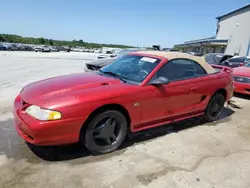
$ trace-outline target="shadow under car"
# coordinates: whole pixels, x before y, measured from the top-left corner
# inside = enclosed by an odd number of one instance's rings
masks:
[[[135,133],[129,133],[127,138],[122,145],[117,151],[112,154],[106,154],[105,156],[109,157],[111,155],[116,155],[120,151],[124,150],[126,148],[136,144],[154,139],[158,137],[164,136],[168,134],[179,132],[191,128],[205,124],[209,126],[209,125],[213,124],[214,125],[218,123],[229,121],[231,116],[234,112],[232,109],[225,107],[222,112],[220,116],[216,122],[207,123],[202,117],[197,117],[170,124],[165,125],[154,128],[149,129]],[[63,146],[48,146],[44,147],[40,146],[35,146],[27,143],[28,147],[32,150],[34,154],[46,161],[62,161],[76,159],[92,155],[81,143]]]

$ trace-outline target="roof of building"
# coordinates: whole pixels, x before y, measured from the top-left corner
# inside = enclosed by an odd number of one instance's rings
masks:
[[[206,38],[195,40],[187,41],[182,44],[178,44],[174,46],[180,46],[193,44],[205,42],[208,43],[227,43],[228,41],[228,39],[217,39],[214,37],[208,37],[210,38]]]
[[[240,8],[225,14],[220,16],[216,17],[216,19],[220,19],[224,17],[237,12],[245,9],[250,7],[250,4],[249,4],[247,5],[246,5]]]
[[[151,55],[154,55],[163,57],[169,60],[180,58],[186,59],[190,59],[200,64],[207,72],[208,73],[214,73],[216,70],[207,63],[203,57],[200,57],[185,53],[179,52],[175,52],[157,51],[138,51],[140,52],[135,52],[135,53]]]

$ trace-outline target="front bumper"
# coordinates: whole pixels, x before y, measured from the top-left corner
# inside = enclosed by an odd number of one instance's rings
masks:
[[[246,83],[234,82],[235,89],[235,93],[238,93],[250,95],[250,83]]]
[[[22,106],[19,95],[15,100],[13,108],[14,122],[17,133],[26,141],[31,144],[44,146],[61,145],[75,143],[79,142],[80,131],[82,126],[85,119],[83,118],[68,119],[64,119],[56,121],[41,121],[37,120],[26,113],[22,110]]]

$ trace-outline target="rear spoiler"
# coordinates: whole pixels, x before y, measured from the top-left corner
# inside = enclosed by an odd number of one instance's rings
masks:
[[[233,69],[229,67],[219,65],[211,64],[210,64],[213,68],[217,69],[221,69],[226,72],[231,73],[233,72]]]

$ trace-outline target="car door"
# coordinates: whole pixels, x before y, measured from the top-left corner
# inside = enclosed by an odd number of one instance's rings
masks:
[[[153,86],[151,85],[145,86],[147,98],[142,96],[142,111],[141,115],[142,123],[146,124],[146,123],[163,121],[167,119],[186,114],[190,113],[195,112],[194,106],[198,105],[203,99],[202,97],[205,92],[203,87],[204,83],[200,84],[199,81],[205,81],[199,77],[205,75],[206,71],[197,63],[187,59],[174,59],[162,66],[156,74],[151,80],[155,79],[158,77],[165,77],[169,79],[169,84],[157,86]]]

